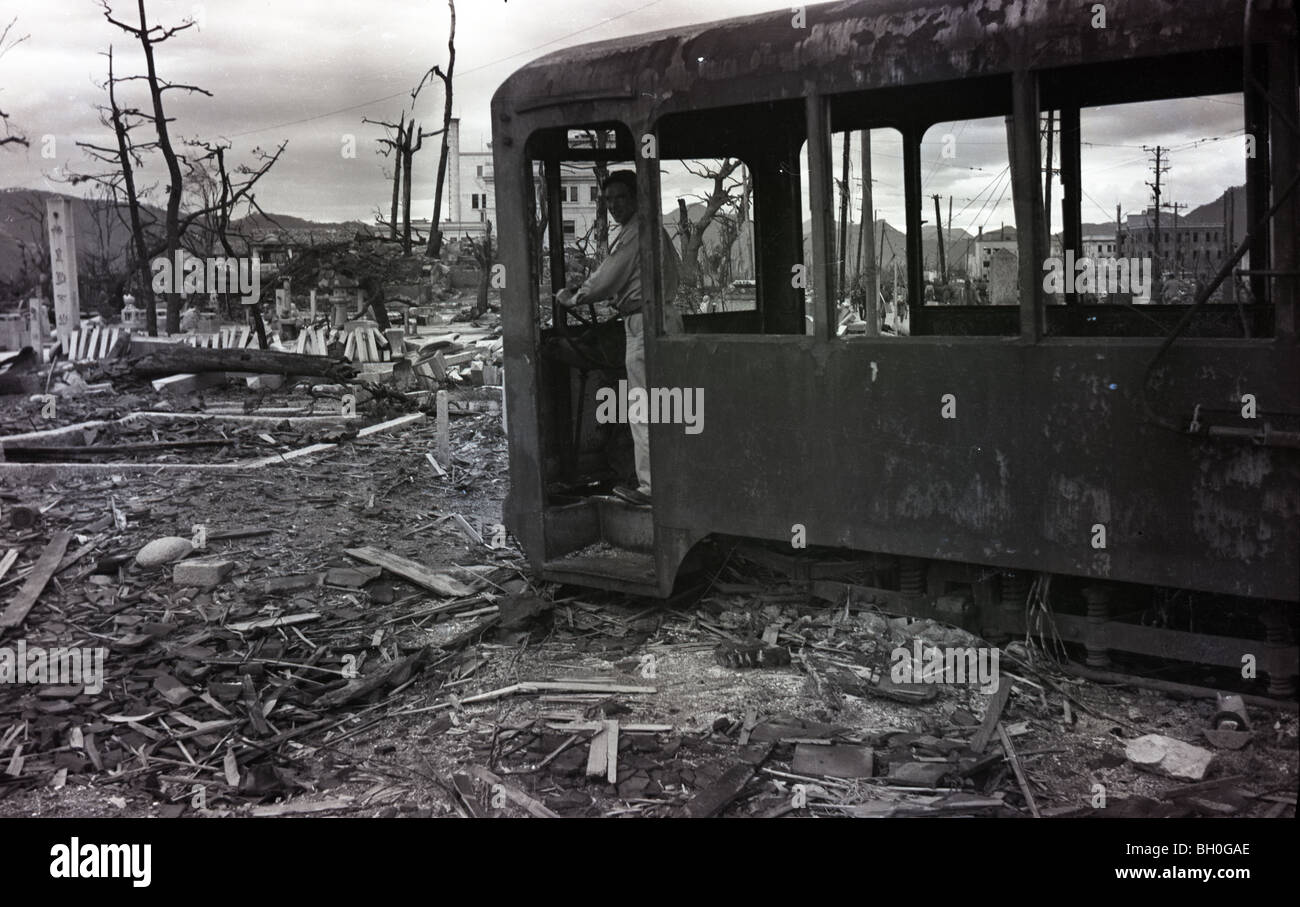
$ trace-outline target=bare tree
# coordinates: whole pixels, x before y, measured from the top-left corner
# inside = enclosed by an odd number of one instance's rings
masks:
[[[704,244],[705,231],[724,207],[739,205],[743,190],[742,181],[732,175],[741,165],[740,159],[728,158],[711,168],[699,162],[684,164],[685,169],[692,175],[713,181],[708,196],[699,196],[704,203],[702,214],[692,222],[689,217],[685,199],[679,199],[679,229],[682,235],[681,267],[679,273],[679,286],[688,300],[699,293],[701,270],[700,254]]]
[[[14,17],[0,32],[0,57],[19,44],[28,39],[30,35],[15,36],[9,37],[18,17]],[[0,147],[11,144],[29,147],[29,142],[24,135],[10,133],[9,115],[0,109],[0,121],[4,126],[5,134],[0,137]]]
[[[242,205],[250,216],[254,211],[270,222],[279,226],[258,204],[253,190],[259,181],[279,159],[288,144],[285,140],[271,153],[256,147],[251,152],[258,165],[239,164],[232,173],[227,167],[225,154],[230,148],[229,143],[193,141],[186,143],[206,153],[190,164],[193,172],[198,174],[199,206],[188,214],[182,223],[182,230],[187,230],[191,224],[202,224],[200,231],[210,250],[217,243],[228,259],[238,254],[231,240],[234,215]],[[266,349],[267,341],[259,304],[252,306],[252,315],[260,347]],[[248,238],[240,236],[242,246],[249,246]]]
[[[391,151],[395,158],[392,212],[390,223],[390,236],[397,239],[398,190],[401,185],[401,206],[403,255],[409,256],[412,249],[410,215],[412,183],[413,157],[423,147],[423,139],[441,134],[444,130],[426,131],[421,130],[415,118],[414,110],[419,94],[435,73],[436,67],[425,74],[411,94],[411,115],[408,121],[404,109],[397,124],[363,118],[365,122],[396,130],[396,138],[377,139],[381,146],[380,153],[386,156]]]
[[[134,37],[141,45],[146,60],[146,76],[123,77],[120,81],[142,80],[147,82],[152,106],[151,119],[157,134],[157,148],[163,156],[169,176],[165,222],[165,240],[164,253],[170,257],[180,246],[180,210],[183,191],[183,180],[180,157],[172,146],[163,105],[163,91],[176,90],[203,94],[211,98],[211,93],[196,86],[166,82],[159,77],[154,56],[155,47],[195,24],[192,19],[186,19],[180,25],[170,28],[148,25],[144,0],[137,0],[139,25],[131,25],[115,18],[108,0],[100,0],[106,20]],[[179,332],[180,303],[178,294],[171,293],[167,295],[166,328],[169,333]]]
[[[445,74],[437,64],[430,71],[442,81],[444,89],[444,101],[442,138],[435,190],[435,200],[427,249],[427,255],[431,257],[440,257],[443,240],[440,224],[443,193],[448,156],[449,133],[453,106],[453,78],[455,62],[455,43],[456,15],[454,0],[447,0],[450,11],[450,29],[448,41],[448,65]]]
[[[372,120],[363,116],[362,122],[383,126],[388,129],[395,130],[395,137],[386,136],[375,140],[381,146],[376,152],[385,158],[392,154],[395,161],[392,178],[391,212],[389,219],[389,238],[394,241],[398,239],[399,200],[403,174],[403,161],[402,150],[405,146],[406,136],[405,110],[402,110],[398,124]]]
[[[413,118],[407,128],[404,145],[402,149],[401,160],[404,181],[402,206],[403,228],[403,256],[411,255],[411,232],[410,215],[413,157],[422,147],[424,138],[440,134],[443,130],[428,132],[421,131]],[[431,227],[431,237],[437,230],[436,221]],[[418,92],[418,87],[413,96]]]
[[[42,284],[50,273],[49,247],[46,238],[46,206],[39,197],[27,197],[18,206],[18,218],[29,225],[27,238],[19,237],[20,265],[15,284],[18,294],[23,295],[33,291],[42,296]]]
[[[82,251],[86,266],[82,279],[90,290],[93,303],[105,317],[115,316],[120,310],[117,301],[130,271],[131,256],[129,252],[131,238],[129,230],[124,227],[115,192],[109,186],[97,184],[87,202],[95,235],[95,242],[87,245]]]
[[[81,141],[76,144],[87,151],[91,159],[116,167],[103,174],[72,175],[69,180],[74,185],[84,181],[92,181],[110,194],[118,211],[124,194],[133,244],[137,280],[146,315],[146,329],[151,336],[157,335],[157,320],[156,301],[153,295],[149,269],[149,244],[143,214],[142,197],[135,180],[135,172],[142,164],[141,152],[152,147],[152,143],[133,143],[130,132],[145,121],[146,115],[134,108],[122,108],[117,102],[112,46],[106,54],[108,61],[108,78],[104,86],[108,92],[109,106],[98,108],[101,124],[113,129],[116,144],[111,148]]]

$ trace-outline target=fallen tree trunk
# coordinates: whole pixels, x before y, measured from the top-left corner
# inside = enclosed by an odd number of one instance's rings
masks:
[[[151,344],[128,351],[128,361],[133,372],[140,377],[157,377],[183,373],[222,372],[239,372],[301,375],[325,378],[336,383],[346,383],[355,377],[356,371],[346,362],[325,357],[256,349],[216,349],[191,347],[181,344],[170,345]]]

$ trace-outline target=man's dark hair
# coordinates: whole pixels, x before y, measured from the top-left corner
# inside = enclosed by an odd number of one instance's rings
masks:
[[[608,173],[602,190],[612,185],[623,185],[634,198],[637,194],[637,183],[635,171],[627,170],[619,170]]]

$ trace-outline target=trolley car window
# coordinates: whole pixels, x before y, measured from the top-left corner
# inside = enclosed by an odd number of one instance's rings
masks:
[[[1044,145],[1063,168],[1057,175],[1068,184],[1069,145],[1078,142],[1081,179],[1077,213],[1058,190],[1046,200],[1059,279],[1045,277],[1048,334],[1067,336],[1164,336],[1182,318],[1247,234],[1247,164],[1254,151],[1244,134],[1242,94],[1230,93],[1080,108],[1077,130],[1063,125],[1061,110],[1044,113]],[[1266,299],[1257,298],[1246,274],[1226,278],[1183,330],[1189,337],[1272,337],[1274,316]],[[1078,221],[1067,240],[1065,227],[1072,216]],[[1235,270],[1249,271],[1249,255]]]
[[[805,133],[804,105],[798,100],[702,110],[662,117],[655,129],[660,161],[661,211],[664,225],[682,261],[677,301],[688,333],[733,334],[804,334],[804,291],[795,273],[803,267],[805,230],[800,221],[798,151]]]
[[[837,276],[835,331],[841,337],[908,334],[906,203],[903,175],[903,135],[895,128],[875,128],[831,133],[831,148],[834,158],[834,219],[832,260]],[[807,144],[799,157],[804,186],[801,200],[804,214],[804,261],[812,260]],[[812,324],[811,306],[816,297],[816,269],[809,269],[808,324]],[[868,297],[875,297],[875,308],[868,306]],[[874,316],[877,326],[874,331],[868,326]]]

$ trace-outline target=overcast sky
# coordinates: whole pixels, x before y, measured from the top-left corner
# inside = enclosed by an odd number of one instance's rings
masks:
[[[212,92],[212,97],[168,92],[173,139],[223,137],[233,143],[232,160],[246,162],[253,147],[270,148],[287,139],[285,155],[261,184],[257,196],[264,210],[322,220],[371,219],[390,196],[384,161],[373,152],[383,129],[361,123],[362,116],[392,121],[409,102],[409,91],[432,64],[445,64],[448,15],[446,0],[314,0],[308,3],[259,0],[147,0],[150,23],[172,26],[191,16],[199,23],[157,48],[158,71],[173,82],[195,84]],[[72,191],[55,179],[62,171],[91,169],[76,141],[111,143],[111,134],[99,125],[94,105],[104,102],[105,50],[113,44],[118,74],[144,72],[140,46],[106,20],[96,0],[0,0],[0,27],[17,17],[11,36],[31,35],[0,58],[0,106],[32,146],[0,151],[0,185]],[[462,149],[479,151],[490,138],[489,101],[499,82],[527,61],[562,47],[782,7],[772,0],[462,0],[458,3],[455,112],[462,120]],[[1084,115],[1085,171],[1084,221],[1110,220],[1117,202],[1128,212],[1140,210],[1149,196],[1146,144],[1172,146],[1169,198],[1194,207],[1216,198],[1225,187],[1243,182],[1240,97],[1226,97]],[[955,228],[1013,222],[1006,176],[1005,129],[995,120],[936,125],[923,148],[925,192],[953,196]],[[882,134],[875,150],[876,206],[892,224],[902,227],[898,148]],[[413,217],[431,213],[437,156],[433,140],[415,160]],[[436,85],[420,94],[416,114],[432,128],[441,117],[442,94]],[[135,22],[135,3],[113,0],[116,17]],[[356,136],[356,159],[345,159],[340,149],[348,135]],[[942,135],[954,136],[953,157],[943,157]],[[665,189],[685,193],[686,184],[666,177]],[[155,165],[149,172],[156,183],[163,172]],[[132,100],[146,107],[138,86]]]

